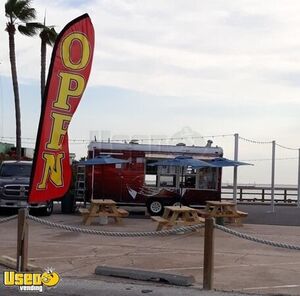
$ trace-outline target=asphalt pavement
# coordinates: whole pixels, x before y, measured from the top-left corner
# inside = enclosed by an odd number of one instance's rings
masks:
[[[42,295],[53,296],[101,296],[139,296],[143,295],[156,296],[200,296],[244,296],[248,294],[243,294],[231,292],[209,291],[205,291],[199,288],[190,288],[151,284],[131,281],[132,282],[126,282],[106,281],[98,279],[84,279],[64,278],[55,288],[44,288]],[[21,295],[38,295],[38,292],[32,292],[28,293],[19,291],[17,287],[5,287],[0,284],[0,295],[10,296]],[[1,275],[0,278],[1,278],[0,282],[3,283],[3,276]],[[3,274],[1,270],[4,270],[0,267],[1,274]],[[260,294],[250,294],[255,296]]]

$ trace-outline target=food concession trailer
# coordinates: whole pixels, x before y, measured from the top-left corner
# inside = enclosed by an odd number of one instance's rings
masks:
[[[221,183],[222,169],[209,167],[205,168],[195,169],[185,166],[183,176],[180,168],[168,166],[150,166],[148,165],[163,159],[173,158],[180,155],[188,156],[206,161],[223,156],[223,151],[221,147],[211,147],[211,141],[205,146],[187,146],[182,143],[175,145],[139,144],[135,141],[128,143],[100,142],[93,141],[88,145],[88,158],[92,158],[99,155],[110,155],[116,158],[127,160],[129,163],[109,165],[98,165],[85,168],[85,196],[87,201],[91,199],[92,177],[92,172],[94,169],[94,199],[101,198],[110,198],[121,204],[138,205],[146,205],[151,215],[160,215],[163,211],[163,206],[168,205],[178,204],[180,199],[180,186],[182,186],[182,203],[186,205],[195,206],[199,206],[204,205],[206,200],[220,200],[221,196]]]

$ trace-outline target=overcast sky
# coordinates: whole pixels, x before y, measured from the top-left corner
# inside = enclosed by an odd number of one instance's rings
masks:
[[[92,134],[120,139],[130,137],[147,138],[153,135],[160,137],[171,137],[175,135],[224,135],[238,133],[243,137],[260,141],[276,140],[279,144],[294,148],[300,147],[299,137],[300,89],[300,1],[263,1],[177,0],[163,1],[147,0],[103,0],[76,1],[56,0],[48,1],[36,0],[31,2],[38,12],[38,20],[42,21],[46,10],[48,25],[55,25],[58,32],[71,20],[86,12],[90,15],[95,28],[96,39],[94,60],[89,83],[69,130],[70,139],[89,139]],[[39,85],[40,57],[40,44],[38,38],[29,38],[16,34],[17,61],[22,111],[22,134],[24,138],[34,138],[36,134],[40,109]],[[5,31],[4,0],[0,12],[0,39],[0,136],[4,142],[15,135],[13,95],[8,56],[8,37]],[[240,181],[246,183],[270,183],[270,161],[256,159],[271,159],[271,145],[256,144],[240,141],[240,159],[254,160],[255,167],[240,169]],[[288,150],[277,147],[277,164],[276,183],[297,183],[297,151]],[[213,138],[214,144],[223,147],[225,156],[233,158],[233,136]],[[86,144],[71,144],[71,149],[78,157],[86,155]],[[207,139],[187,140],[196,144],[204,144]],[[231,170],[224,175],[224,181],[231,182]],[[48,48],[49,57],[52,49]]]

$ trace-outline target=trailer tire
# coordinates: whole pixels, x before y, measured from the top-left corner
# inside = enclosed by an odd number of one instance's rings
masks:
[[[180,204],[183,206],[188,206],[185,200],[183,199],[182,198],[181,202],[178,200],[174,201],[172,204],[172,206],[180,206]]]
[[[157,199],[149,199],[146,204],[147,208],[148,211],[151,216],[159,216],[163,214],[164,209],[164,205],[162,201],[163,200]]]
[[[65,214],[70,214],[75,212],[76,204],[75,198],[73,194],[69,193],[67,193],[63,198],[61,201],[61,212]]]

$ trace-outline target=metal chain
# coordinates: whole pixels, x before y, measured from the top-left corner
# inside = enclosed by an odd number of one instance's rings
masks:
[[[93,229],[85,229],[77,227],[66,225],[56,223],[41,219],[31,215],[28,215],[28,218],[33,221],[42,224],[52,227],[63,229],[69,231],[71,231],[83,233],[95,235],[107,236],[124,237],[135,237],[158,236],[164,236],[172,234],[181,233],[186,233],[191,232],[204,227],[204,224],[199,224],[188,226],[181,227],[173,229],[167,230],[156,231],[142,232],[121,232],[101,231]]]
[[[7,218],[0,219],[0,224],[3,223],[4,223],[17,218],[18,215],[12,215],[14,216],[5,217]]]
[[[276,242],[263,239],[257,238],[253,236],[233,230],[223,226],[216,224],[215,223],[215,227],[220,230],[238,237],[241,238],[246,239],[251,241],[268,245],[275,247],[285,248],[287,249],[296,250],[300,250],[300,246],[287,244],[285,243]]]

